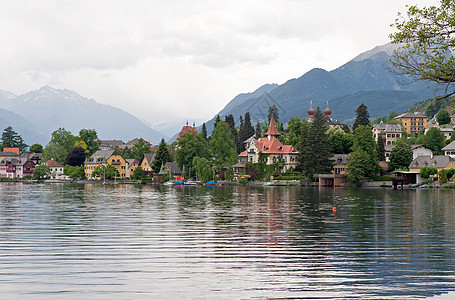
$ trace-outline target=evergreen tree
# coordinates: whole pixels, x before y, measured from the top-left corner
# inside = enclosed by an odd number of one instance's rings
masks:
[[[153,163],[153,169],[156,173],[160,171],[162,165],[164,165],[172,160],[172,158],[170,154],[166,143],[164,139],[163,137],[158,147]]]
[[[413,152],[409,145],[401,139],[398,139],[395,145],[390,154],[389,170],[393,171],[399,169],[408,169],[409,166],[413,159]]]
[[[277,124],[279,124],[279,114],[278,109],[275,104],[271,106],[270,106],[268,110],[268,122],[269,124],[272,116],[273,115]]]
[[[243,125],[240,129],[239,136],[240,142],[243,144],[245,140],[246,140],[255,134],[255,130],[252,125],[251,122],[251,120],[249,112],[246,112],[243,121]]]
[[[259,121],[257,121],[256,126],[255,133],[255,137],[258,139],[262,137],[262,131]]]
[[[379,135],[377,143],[377,148],[378,160],[381,161],[385,161],[385,147],[384,140],[382,136],[383,135]]]
[[[21,152],[25,151],[28,146],[24,143],[24,141],[20,135],[15,132],[11,126],[9,126],[3,130],[1,141],[2,141],[2,146],[5,147],[19,148]]]
[[[212,131],[212,136],[213,134],[213,132],[216,126],[221,120],[220,116],[219,115],[218,113],[215,119],[214,127]]]
[[[329,137],[327,133],[328,128],[326,122],[323,112],[317,106],[313,121],[310,126],[303,142],[303,154],[302,156],[303,160],[302,165],[304,173],[309,177],[313,178],[313,174],[320,174],[329,173],[332,169],[332,163],[331,159],[332,155],[331,147],[329,141]]]
[[[210,149],[211,149],[215,164],[219,171],[226,166],[230,166],[238,160],[237,153],[234,147],[234,144],[231,138],[228,126],[224,121],[220,121],[215,128],[212,137],[210,141]]]
[[[356,110],[356,118],[353,125],[353,130],[355,131],[356,128],[361,125],[368,126],[370,126],[370,120],[369,122],[370,116],[368,112],[367,106],[362,103]]]
[[[208,140],[207,131],[206,125],[205,122],[202,124],[201,135],[206,141]]]
[[[239,134],[235,126],[235,120],[233,115],[232,114],[228,114],[230,115],[225,116],[225,123],[227,124],[231,137],[232,140],[237,153],[241,153],[239,151]]]

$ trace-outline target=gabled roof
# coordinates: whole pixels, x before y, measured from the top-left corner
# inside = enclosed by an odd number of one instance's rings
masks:
[[[350,154],[334,154],[331,158],[331,159],[333,162],[333,164],[342,165],[347,165],[347,159],[349,158]]]
[[[260,153],[269,154],[299,154],[299,152],[291,145],[284,145],[276,138],[272,137],[270,140],[267,138],[261,138],[254,141],[254,143],[257,149]],[[248,149],[244,151],[238,156],[247,156]]]
[[[397,116],[398,117],[393,118],[395,121],[395,119],[408,118],[428,118],[427,116],[420,113],[413,113],[407,112],[409,113],[404,113]]]
[[[455,141],[453,141],[446,146],[441,149],[444,151],[455,151]]]
[[[431,157],[432,156],[420,156],[413,160],[409,166],[409,168],[417,168],[428,167],[443,168],[447,167],[449,161],[455,161],[455,160],[448,156],[440,155],[439,155]]]
[[[173,174],[181,174],[181,171],[178,166],[177,162],[173,161],[175,162],[168,162],[164,165],[164,169],[167,170],[168,170]]]
[[[426,146],[425,146],[421,144],[411,144],[410,146],[411,150],[414,150],[420,148],[425,148],[431,150],[431,149]]]
[[[113,150],[98,150],[89,158],[87,159],[85,163],[99,163],[106,162],[108,158],[112,156],[113,155],[119,155],[119,153],[117,151]]]
[[[386,124],[381,122],[380,124],[377,124],[372,127],[375,128],[378,130],[382,130],[388,132],[401,132],[401,125],[399,124]]]
[[[49,167],[64,167],[63,165],[56,161],[52,159],[50,160],[49,160],[43,163],[42,164]]]
[[[127,164],[131,166],[132,165],[136,163],[137,164],[139,164],[139,161],[135,159],[126,159],[124,160],[128,163]]]
[[[186,126],[183,127],[179,134],[177,138],[178,139],[185,134],[189,132],[196,132],[194,133],[198,134],[198,132],[196,128],[193,123],[193,126],[189,126],[187,121]]]
[[[145,153],[143,157],[140,162],[141,165],[145,158],[145,160],[146,160],[149,166],[151,166],[153,161],[154,161],[155,153]]]

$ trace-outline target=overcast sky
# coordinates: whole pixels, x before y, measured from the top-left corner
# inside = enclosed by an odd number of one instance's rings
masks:
[[[0,89],[19,94],[48,85],[57,88],[71,89],[86,97],[121,108],[151,124],[170,122],[182,124],[186,119],[200,123],[209,119],[239,93],[250,92],[266,83],[283,83],[289,79],[298,77],[316,66],[331,71],[366,50],[389,42],[388,36],[394,29],[390,27],[399,12],[406,12],[405,5],[429,6],[439,4],[437,0],[343,0],[261,0],[221,1],[198,0],[160,1],[68,1],[64,0],[46,1],[16,1],[1,1],[0,18]]]

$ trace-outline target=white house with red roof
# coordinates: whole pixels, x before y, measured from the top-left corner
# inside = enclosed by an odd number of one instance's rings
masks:
[[[258,163],[259,161],[260,154],[266,154],[261,157],[267,165],[271,165],[278,163],[281,172],[285,172],[296,167],[298,163],[298,158],[299,152],[291,145],[284,145],[278,140],[279,134],[274,117],[272,116],[268,129],[266,138],[262,138],[256,139],[254,136],[246,141],[246,150],[239,154],[240,162],[244,163],[249,162],[254,163]]]
[[[61,178],[66,178],[66,176],[64,176],[64,166],[58,162],[53,159],[51,159],[41,164],[47,166],[48,166],[50,170],[51,176],[54,178],[60,179]]]

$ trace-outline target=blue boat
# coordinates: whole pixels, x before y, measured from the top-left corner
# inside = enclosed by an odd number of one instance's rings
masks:
[[[217,182],[213,181],[208,181],[204,184],[207,185],[212,186],[217,185]]]

